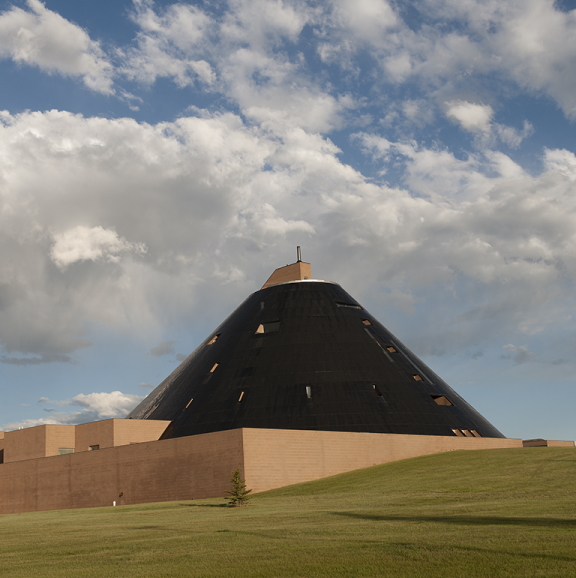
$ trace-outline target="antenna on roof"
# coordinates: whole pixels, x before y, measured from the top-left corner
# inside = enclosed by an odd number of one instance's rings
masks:
[[[300,246],[297,246],[297,262],[301,262],[301,250]]]

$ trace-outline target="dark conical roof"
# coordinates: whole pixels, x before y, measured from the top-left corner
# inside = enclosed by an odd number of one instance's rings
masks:
[[[490,437],[505,437],[411,352],[336,283],[312,280],[298,280],[268,286],[251,295],[159,386],[129,414],[128,418],[172,420],[162,438],[171,438],[244,427],[454,436],[459,435]]]

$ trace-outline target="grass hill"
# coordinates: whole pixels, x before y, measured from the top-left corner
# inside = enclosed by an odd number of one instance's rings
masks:
[[[405,460],[254,495],[247,508],[227,508],[221,499],[0,516],[0,576],[9,578],[144,577],[165,578],[200,577],[218,578],[411,577],[441,578],[576,576],[576,448],[527,448],[478,451],[460,451]]]

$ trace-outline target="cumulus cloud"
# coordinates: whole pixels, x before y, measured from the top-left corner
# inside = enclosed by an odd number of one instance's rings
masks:
[[[484,147],[491,145],[491,142],[497,138],[502,142],[512,148],[517,148],[523,140],[532,134],[533,130],[532,124],[528,121],[524,121],[522,131],[493,121],[494,112],[491,106],[487,105],[472,103],[466,101],[456,100],[445,103],[447,117],[452,119],[456,122],[465,130],[478,137],[478,143]]]
[[[494,124],[494,130],[499,139],[505,144],[512,148],[518,148],[524,139],[532,135],[534,131],[533,124],[526,120],[525,119],[522,130],[515,129],[514,127],[507,126],[497,123]]]
[[[342,117],[351,101],[345,95],[333,94],[302,63],[301,59],[292,60],[283,49],[292,50],[297,46],[304,26],[313,21],[320,9],[304,1],[289,3],[275,1],[245,0],[230,3],[223,14],[217,14],[192,6],[174,4],[162,9],[152,2],[143,0],[135,3],[133,19],[140,28],[135,45],[122,50],[120,73],[131,79],[149,84],[161,77],[170,78],[180,87],[198,84],[209,91],[224,94],[237,102],[243,113],[255,122],[271,126],[298,126],[314,131],[330,131],[344,123]]]
[[[0,14],[0,57],[10,58],[19,63],[36,66],[45,72],[81,77],[88,88],[106,94],[113,94],[112,81],[113,67],[98,43],[90,39],[89,35],[83,29],[50,10],[40,0],[27,0],[28,11],[15,7]]]
[[[112,79],[126,78],[150,85],[160,78],[171,78],[180,88],[195,85],[235,100],[244,112],[259,122],[269,121],[295,124],[323,132],[339,128],[345,121],[347,106],[360,107],[360,99],[351,98],[361,73],[363,84],[382,89],[382,83],[404,84],[419,80],[430,98],[435,93],[439,103],[460,101],[462,92],[487,91],[484,77],[497,76],[501,86],[511,86],[553,99],[570,118],[576,114],[575,34],[576,23],[571,12],[560,10],[552,0],[527,0],[502,3],[487,1],[426,0],[417,6],[415,19],[398,4],[382,0],[366,0],[352,3],[347,0],[332,0],[321,5],[305,0],[297,0],[289,3],[269,0],[238,0],[225,4],[222,10],[179,3],[159,5],[150,0],[134,1],[132,19],[139,29],[134,42],[110,51],[109,55],[80,27],[47,8],[38,0],[27,0],[27,10],[15,7],[0,14],[0,55],[52,72],[81,77],[89,88],[112,95]],[[487,105],[453,105],[449,114],[467,130],[485,132],[490,115]],[[311,67],[311,50],[326,63],[341,67],[341,82],[346,82],[351,94],[338,94],[331,83]],[[382,74],[362,74],[362,59],[366,51],[378,64]],[[504,142],[515,142],[519,134],[511,135],[509,130],[499,130]]]
[[[163,14],[155,13],[153,1],[138,0],[134,3],[135,11],[132,17],[141,30],[138,35],[136,45],[125,52],[122,71],[127,77],[149,84],[161,77],[173,78],[178,86],[183,87],[199,82],[210,86],[216,81],[216,75],[210,64],[204,58],[204,45],[209,39],[213,25],[211,18],[199,8],[182,4],[174,4],[167,7]]]
[[[498,91],[482,79],[497,76],[499,87],[514,87],[539,95],[544,94],[555,101],[570,119],[576,114],[575,34],[576,22],[571,11],[561,11],[553,0],[520,0],[504,3],[494,1],[425,0],[407,10],[402,5],[380,1],[355,3],[333,0],[312,22],[321,31],[316,49],[322,59],[349,72],[359,68],[366,49],[379,64],[383,72],[374,83],[393,83],[399,85],[416,81],[423,82],[429,91],[435,89],[439,98],[452,100],[461,93]],[[480,124],[475,127],[485,126],[482,118]]]
[[[120,254],[127,251],[142,253],[147,252],[144,244],[130,243],[122,238],[113,230],[105,229],[100,226],[90,228],[80,225],[62,233],[54,235],[54,243],[50,252],[51,259],[61,270],[65,270],[69,265],[81,261],[96,261],[101,259],[116,263],[120,261]]]
[[[81,407],[86,411],[96,413],[99,419],[120,418],[125,416],[144,398],[133,394],[126,394],[119,391],[114,391],[109,393],[104,392],[87,394],[79,394],[72,398],[70,405],[77,405]]]
[[[576,276],[574,225],[576,210],[571,177],[575,157],[566,151],[547,151],[547,170],[540,176],[529,176],[505,154],[473,155],[462,161],[448,151],[361,134],[356,137],[384,172],[403,166],[404,189],[372,182],[338,159],[339,149],[322,136],[301,130],[286,131],[281,140],[272,132],[247,125],[239,116],[229,113],[182,118],[153,126],[126,119],[110,120],[49,112],[4,116],[0,129],[3,179],[11,184],[0,192],[0,235],[7,250],[0,268],[0,340],[5,350],[4,363],[34,363],[70,360],[74,351],[89,344],[89,322],[150,337],[169,322],[179,324],[217,308],[218,300],[229,300],[229,308],[270,274],[272,255],[289,245],[313,243],[323,269],[354,291],[385,281],[396,301],[420,288],[443,284],[456,293],[460,313],[453,323],[478,325],[464,341],[469,343],[506,322],[522,334],[551,322],[572,306],[570,292],[563,293],[563,282]],[[345,263],[351,260],[366,272],[361,284]],[[520,314],[525,306],[532,307],[529,316]]]
[[[454,119],[466,130],[474,132],[490,133],[490,124],[494,113],[492,108],[488,105],[477,104],[458,100],[446,103],[447,109],[447,116]]]
[[[572,182],[576,182],[576,155],[571,151],[564,149],[557,149],[553,150],[547,149],[546,148],[544,158],[547,169],[552,172],[561,175]]]
[[[64,406],[77,407],[82,409],[66,412],[49,407],[44,410],[49,416],[36,419],[28,419],[21,422],[8,423],[2,427],[2,431],[11,431],[17,429],[52,424],[70,425],[90,422],[98,420],[116,418],[124,418],[144,397],[132,394],[126,394],[119,391],[112,392],[102,392],[87,394],[79,394],[68,400],[51,400],[46,397],[41,397],[37,403],[60,407]]]

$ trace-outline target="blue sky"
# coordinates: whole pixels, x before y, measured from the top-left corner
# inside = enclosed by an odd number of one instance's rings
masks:
[[[175,2],[144,0],[0,0],[0,389],[0,429],[122,417],[249,294],[258,289],[275,268],[293,261],[298,244],[317,278],[337,281],[508,437],[575,439],[576,171],[576,2],[543,0],[426,0],[401,2],[384,0]]]

